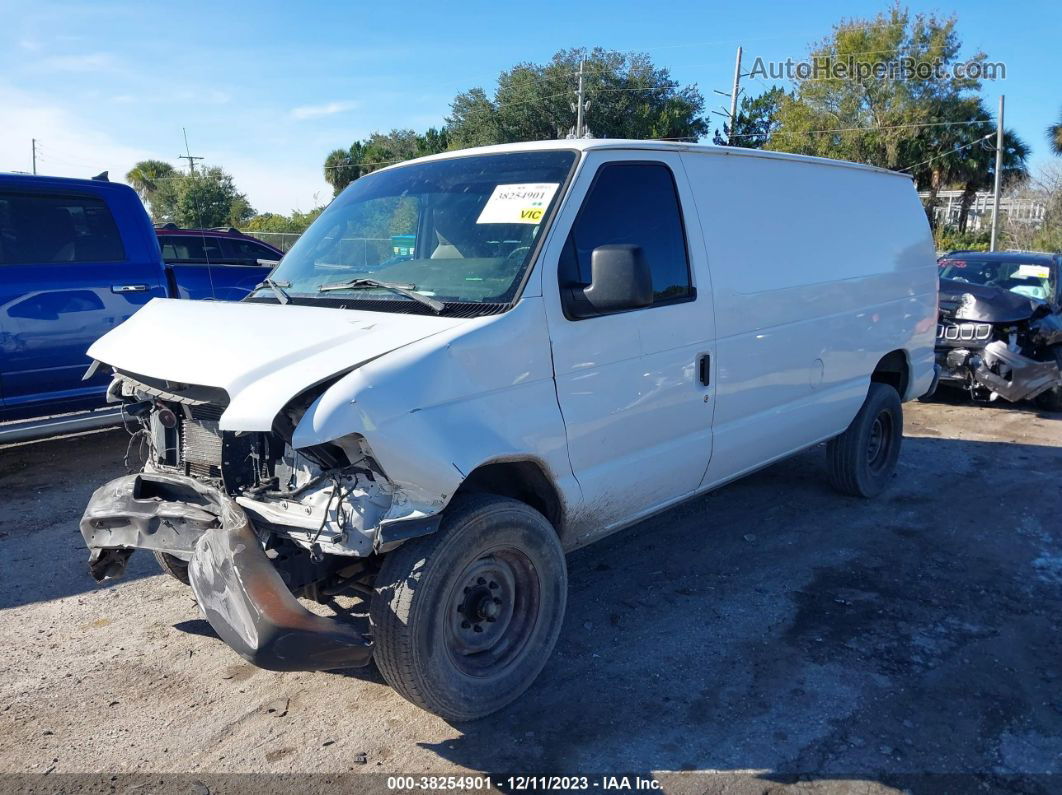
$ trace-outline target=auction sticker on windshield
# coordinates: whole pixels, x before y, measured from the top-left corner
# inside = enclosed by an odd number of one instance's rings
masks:
[[[1048,267],[1044,266],[1029,264],[1021,264],[1016,272],[1010,278],[1029,278],[1046,279],[1050,278],[1050,271]]]
[[[560,183],[536,183],[534,184],[504,184],[496,186],[476,221],[477,224],[492,224],[496,223],[511,224],[536,224],[540,223],[549,204]]]

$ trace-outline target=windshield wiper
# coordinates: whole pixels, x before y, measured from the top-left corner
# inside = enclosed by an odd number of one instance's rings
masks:
[[[361,277],[342,282],[322,285],[318,288],[319,292],[360,289],[377,288],[386,289],[417,301],[427,306],[437,313],[441,313],[445,308],[446,304],[414,291],[415,284],[403,284],[381,281],[375,279]]]
[[[269,287],[276,297],[280,304],[286,304],[290,302],[290,297],[282,288],[291,286],[290,282],[284,281],[279,282],[267,277],[253,289],[256,291],[264,287]]]

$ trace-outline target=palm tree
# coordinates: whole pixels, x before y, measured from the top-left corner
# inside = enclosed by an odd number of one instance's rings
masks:
[[[144,201],[150,204],[152,198],[159,189],[161,181],[176,176],[176,169],[171,165],[163,161],[150,159],[136,163],[132,169],[126,174],[126,180],[137,192]]]
[[[323,166],[324,178],[333,187],[334,195],[338,195],[344,188],[364,174],[361,163],[364,158],[364,145],[360,142],[355,142],[348,150],[340,149],[333,150],[326,158]]]
[[[1052,125],[1047,128],[1047,133],[1051,150],[1057,155],[1062,155],[1062,113],[1060,113],[1060,121]]]
[[[978,191],[989,190],[994,186],[996,153],[993,138],[990,143],[987,139],[969,149],[969,155],[966,159],[966,175],[961,202],[958,229],[965,232],[969,211]],[[1028,177],[1026,161],[1030,153],[1029,146],[1012,130],[1004,130],[1004,139],[1002,165],[1002,186],[1009,186]],[[994,125],[987,124],[977,125],[971,130],[974,134],[987,135],[993,133]]]

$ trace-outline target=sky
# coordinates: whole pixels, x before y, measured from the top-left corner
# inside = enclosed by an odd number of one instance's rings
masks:
[[[0,0],[0,170],[30,171],[32,138],[38,139],[38,173],[88,177],[106,169],[117,180],[138,160],[151,157],[182,165],[185,129],[191,153],[230,172],[258,212],[306,211],[332,198],[321,167],[327,153],[381,129],[441,126],[456,94],[478,85],[492,93],[498,73],[520,62],[546,62],[557,49],[583,46],[645,52],[683,84],[697,83],[712,109],[721,110],[729,100],[712,92],[730,90],[736,46],[743,46],[745,61],[800,59],[842,18],[870,18],[887,7],[887,2],[671,2],[408,2],[191,2]],[[1006,124],[1031,144],[1033,170],[1051,160],[1044,130],[1062,115],[1062,86],[1057,59],[1062,22],[1062,4],[1054,0],[1003,3],[972,0],[930,3],[910,0],[911,11],[956,16],[965,56],[980,50],[1006,65],[1006,79],[985,83],[984,96],[994,110],[1001,93],[1006,95]],[[770,81],[748,79],[745,88],[754,94],[766,89]]]

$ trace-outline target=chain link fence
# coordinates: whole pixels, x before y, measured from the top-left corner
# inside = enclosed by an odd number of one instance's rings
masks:
[[[285,253],[293,246],[295,242],[301,235],[301,233],[295,232],[290,233],[284,232],[269,232],[245,230],[239,230],[244,234],[255,238],[276,248]]]

